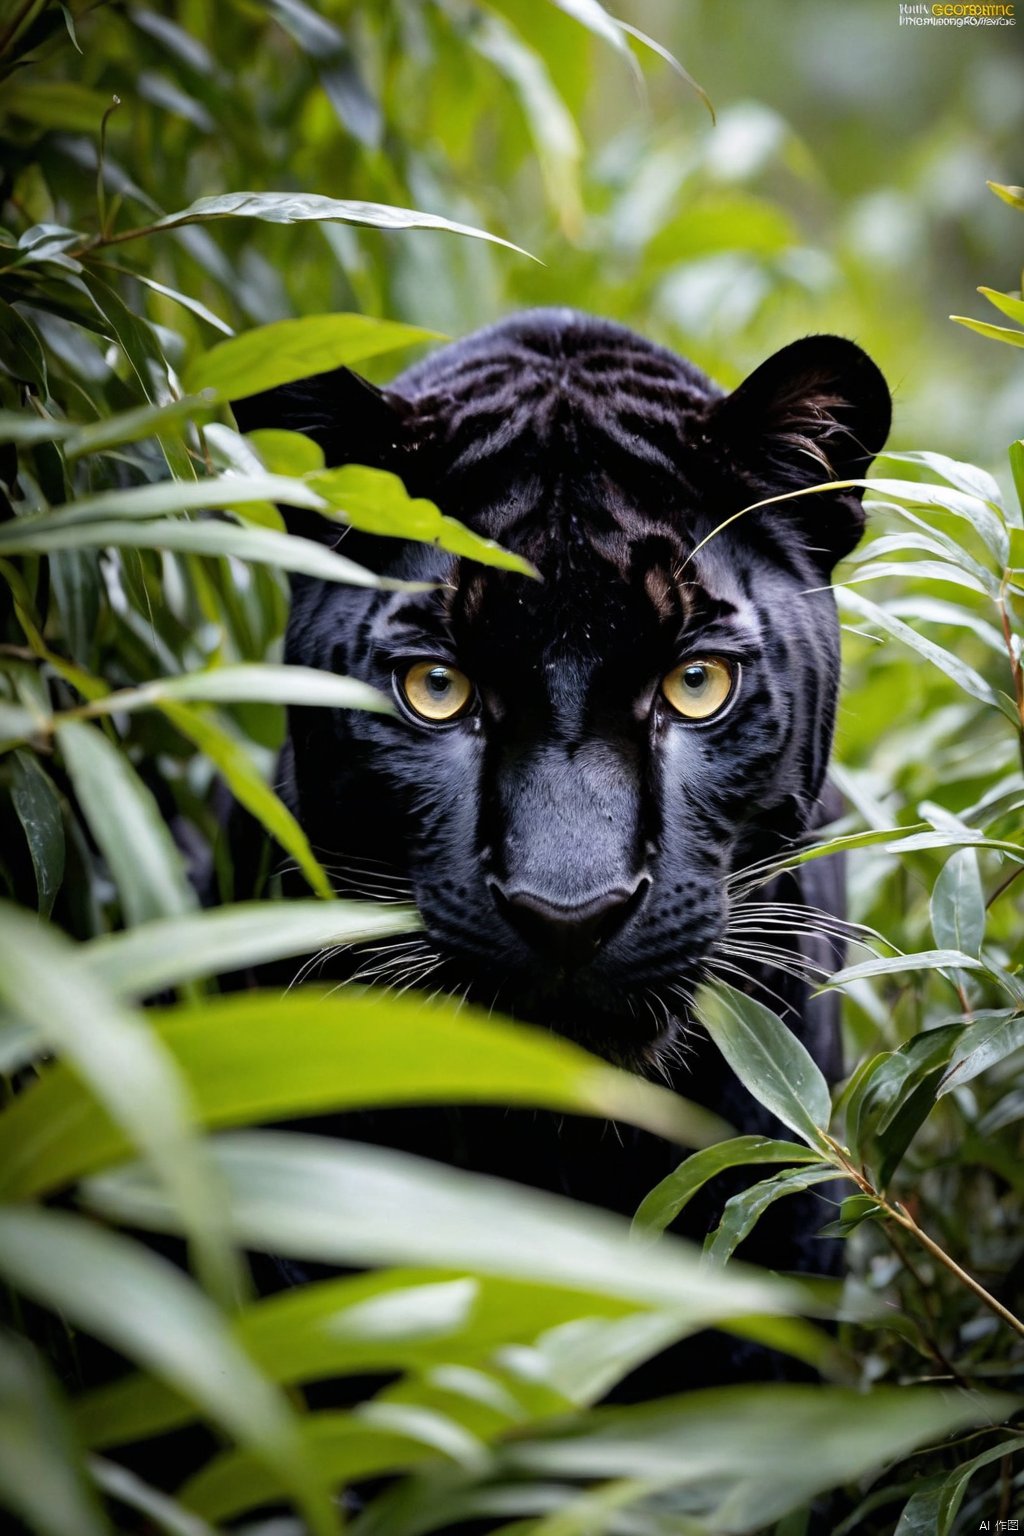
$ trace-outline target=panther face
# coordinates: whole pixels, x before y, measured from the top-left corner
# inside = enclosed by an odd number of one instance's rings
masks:
[[[348,892],[413,895],[426,933],[383,960],[381,979],[467,993],[510,1014],[557,1027],[620,1059],[651,1059],[675,1036],[690,990],[711,965],[746,968],[742,941],[728,939],[738,872],[808,826],[822,791],[831,741],[838,671],[838,628],[828,573],[861,533],[858,494],[829,493],[780,503],[722,523],[751,504],[819,481],[862,475],[888,430],[889,395],[875,367],[853,344],[824,336],[795,343],[725,397],[689,364],[617,327],[561,310],[526,314],[439,352],[380,395],[341,373],[242,403],[240,423],[309,429],[334,463],[357,459],[400,471],[411,489],[534,563],[538,581],[453,558],[433,548],[346,534],[343,549],[385,575],[431,584],[426,591],[377,591],[299,580],[288,637],[287,659],[359,677],[394,697],[395,717],[293,710],[285,774],[296,813]]]

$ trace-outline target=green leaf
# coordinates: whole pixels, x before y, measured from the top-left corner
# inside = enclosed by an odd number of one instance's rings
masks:
[[[261,428],[248,433],[240,441],[252,449],[270,472],[300,478],[325,467],[324,451],[314,440],[303,433],[274,428]]]
[[[150,1370],[194,1402],[198,1408],[272,1466],[299,1501],[315,1530],[327,1536],[335,1530],[329,1507],[306,1456],[298,1430],[283,1399],[234,1340],[223,1317],[178,1269],[140,1246],[69,1213],[10,1207],[0,1210],[0,1271],[10,1283],[35,1301],[53,1309]]]
[[[990,303],[1006,316],[1024,325],[1024,303],[1020,296],[1000,292],[989,287],[979,285],[977,292],[988,299]]]
[[[930,898],[930,909],[932,929],[938,949],[957,950],[975,958],[979,956],[984,937],[986,919],[985,902],[976,851],[968,846],[953,854],[940,871]]]
[[[1024,511],[1024,441],[1016,440],[1008,449],[1010,467],[1019,504],[1022,511]]]
[[[720,1223],[707,1237],[703,1251],[711,1262],[722,1265],[731,1257],[737,1247],[749,1234],[765,1211],[778,1200],[789,1195],[802,1192],[826,1181],[834,1182],[844,1176],[836,1168],[819,1166],[815,1168],[788,1168],[733,1195],[726,1203]]]
[[[921,635],[885,610],[846,586],[837,586],[834,591],[840,608],[874,624],[924,657],[948,676],[969,695],[989,705],[1001,705],[997,694],[979,673],[968,664]]]
[[[45,400],[48,395],[47,371],[45,356],[40,340],[31,324],[11,305],[0,297],[0,340],[3,344],[3,370],[15,378],[33,386]],[[10,89],[10,83],[6,82],[5,91]]]
[[[1024,347],[1024,330],[1016,330],[958,315],[950,315],[951,320],[989,339],[1003,342],[1016,347]]]
[[[413,229],[441,230],[484,240],[505,247],[525,256],[530,254],[506,240],[482,230],[427,213],[373,202],[336,199],[312,193],[269,192],[236,192],[201,198],[181,211],[168,215],[139,230],[120,233],[120,241],[186,225],[239,217],[280,224],[312,221],[367,226],[389,231]]]
[[[141,998],[171,986],[272,961],[408,932],[419,927],[422,921],[414,907],[335,902],[291,900],[286,902],[247,902],[149,923],[124,932],[101,936],[79,948],[78,957],[103,984],[120,997]]]
[[[186,377],[190,391],[212,389],[220,400],[239,399],[342,366],[350,366],[382,354],[439,338],[437,332],[358,314],[330,313],[276,321],[222,342],[196,359]]]
[[[954,1048],[948,1070],[938,1086],[937,1097],[942,1096],[965,1083],[972,1080],[990,1067],[1005,1059],[1024,1046],[1024,1013],[998,1010],[990,1017],[976,1020],[964,1030]]]
[[[313,541],[257,527],[240,527],[225,521],[192,522],[156,519],[139,523],[125,521],[97,522],[88,521],[55,528],[43,526],[45,520],[33,518],[31,530],[24,526],[30,519],[20,519],[0,530],[0,554],[50,553],[56,550],[116,547],[175,551],[210,556],[231,556],[244,561],[364,587],[393,586],[351,561]]]
[[[91,830],[113,876],[127,924],[143,923],[151,919],[182,914],[196,907],[196,897],[185,875],[183,861],[152,793],[138,777],[124,752],[115,747],[98,729],[80,722],[67,720],[57,725],[57,737],[75,792]]]
[[[379,713],[394,713],[394,706],[385,695],[358,680],[309,667],[263,663],[239,663],[157,679],[134,688],[113,692],[89,704],[84,712],[91,716],[126,713],[161,705],[167,701],[228,704],[246,702],[341,709],[361,709]]]
[[[194,1117],[200,1125],[221,1127],[378,1105],[427,1103],[525,1105],[625,1121],[685,1143],[707,1142],[724,1129],[719,1119],[668,1092],[597,1060],[570,1043],[523,1025],[498,1022],[449,1000],[431,1002],[349,988],[324,992],[307,987],[301,993],[230,996],[155,1016],[163,1046],[169,1051],[187,1087]],[[132,1138],[75,1084],[72,1074],[57,1067],[21,1096],[0,1121],[0,1159],[11,1167],[9,1189],[18,1196],[53,1188],[130,1155]]]
[[[690,1487],[695,1492],[689,1510],[704,1517],[713,1531],[758,1531],[826,1489],[852,1482],[957,1429],[990,1422],[1013,1409],[1013,1398],[980,1399],[972,1393],[889,1387],[865,1392],[833,1387],[749,1384],[744,1387],[716,1388],[637,1407],[597,1409],[583,1423],[552,1430],[545,1437],[509,1444],[501,1453],[500,1464],[534,1479],[656,1478],[666,1486]],[[406,1525],[395,1521],[388,1536],[404,1536]],[[793,1455],[797,1446],[814,1446],[814,1455]]]
[[[39,913],[48,918],[64,877],[65,857],[65,843],[62,813],[54,786],[36,758],[28,753],[18,750],[12,757],[11,797],[13,805],[26,837],[36,879]]]
[[[42,1536],[110,1536],[110,1528],[89,1487],[80,1450],[66,1422],[64,1408],[46,1371],[27,1343],[0,1332],[0,1504],[23,1520],[28,1528]]]
[[[655,1187],[643,1200],[634,1219],[634,1230],[641,1234],[663,1232],[681,1212],[700,1188],[720,1172],[733,1167],[781,1162],[802,1164],[821,1162],[818,1152],[798,1144],[750,1135],[733,1138],[701,1150],[689,1157]]]
[[[474,1278],[431,1270],[391,1270],[313,1283],[263,1299],[236,1314],[236,1335],[262,1371],[279,1384],[289,1384],[346,1374],[391,1371],[425,1371],[433,1366],[488,1359],[497,1347],[529,1342],[545,1332],[582,1318],[632,1316],[631,1305],[589,1293],[490,1277]],[[186,1399],[150,1377],[135,1374],[98,1387],[75,1401],[75,1423],[87,1445],[105,1446],[155,1434],[188,1421],[195,1413]]]
[[[321,897],[329,899],[335,895],[329,878],[313,852],[305,832],[293,814],[263,777],[246,748],[208,713],[173,699],[157,700],[158,706],[176,728],[207,756],[216,767],[235,799],[251,813],[285,852],[291,855],[313,890]],[[308,542],[281,535],[286,543]]]
[[[247,502],[269,500],[321,511],[323,500],[301,481],[278,475],[221,475],[200,480],[166,480],[137,486],[127,490],[109,490],[82,497],[44,513],[21,517],[0,527],[0,552],[32,552],[21,548],[22,539],[38,531],[63,529],[93,522],[142,520],[180,513],[244,506]],[[143,413],[157,415],[165,409],[148,407],[126,414],[137,420]]]
[[[217,1532],[197,1515],[166,1493],[145,1482],[126,1467],[99,1457],[93,1457],[90,1462],[90,1470],[97,1486],[107,1497],[145,1517],[151,1527],[167,1536],[218,1536]],[[248,1536],[257,1536],[256,1532],[250,1532]]]
[[[668,1235],[655,1247],[635,1244],[624,1221],[565,1199],[445,1167],[384,1148],[298,1134],[241,1132],[219,1136],[211,1147],[231,1208],[230,1229],[237,1240],[259,1250],[336,1264],[415,1264],[565,1287],[665,1309],[689,1320],[727,1328],[734,1317],[756,1333],[756,1315],[815,1309],[811,1294],[797,1283],[733,1266],[726,1275],[706,1270],[692,1246]],[[146,1229],[177,1230],[175,1209],[140,1166],[96,1176],[83,1185],[83,1197],[92,1207]]]
[[[822,984],[821,991],[844,986],[852,982],[877,976],[929,970],[955,968],[982,969],[982,962],[974,956],[955,949],[942,949],[888,957],[860,963],[840,970]]]
[[[701,988],[696,997],[695,1014],[742,1083],[756,1099],[818,1151],[824,1147],[820,1132],[827,1128],[832,1111],[828,1084],[808,1051],[771,1009],[722,982]]]
[[[1024,209],[1024,188],[1016,186],[1001,184],[988,180],[987,185],[992,192],[1003,201],[1015,207]]]
[[[39,1045],[61,1057],[64,1075],[83,1084],[91,1098],[74,1091],[83,1103],[103,1105],[104,1117],[121,1128],[127,1141],[145,1156],[175,1203],[208,1282],[225,1291],[234,1284],[230,1254],[224,1242],[218,1191],[208,1178],[205,1161],[192,1133],[192,1114],[185,1087],[169,1053],[140,1016],[122,1008],[106,990],[73,961],[71,947],[34,918],[16,908],[4,908],[0,925],[0,1003],[15,1022],[30,1029]],[[30,1176],[37,1146],[8,1141],[9,1154],[0,1165],[0,1191]],[[59,1130],[55,1125],[41,1127],[42,1146]],[[7,1135],[7,1113],[0,1117],[0,1132]]]
[[[538,574],[528,560],[504,549],[496,542],[476,534],[454,519],[443,515],[433,502],[409,496],[401,479],[389,471],[356,465],[347,465],[310,474],[306,482],[351,525],[363,531],[431,543],[460,556],[534,577]]]

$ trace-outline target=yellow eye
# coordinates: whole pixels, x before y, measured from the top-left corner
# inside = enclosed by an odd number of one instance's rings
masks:
[[[403,697],[413,711],[423,719],[433,722],[445,722],[453,720],[465,712],[472,700],[473,687],[468,677],[457,669],[439,661],[417,662],[408,669],[399,682]]]
[[[691,720],[706,720],[721,710],[733,693],[737,676],[736,665],[717,658],[691,658],[666,675],[661,684],[662,694],[678,715]]]

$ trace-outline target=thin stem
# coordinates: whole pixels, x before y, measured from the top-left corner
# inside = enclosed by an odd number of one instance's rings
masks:
[[[880,1201],[889,1214],[902,1226],[915,1237],[928,1252],[954,1275],[988,1308],[1008,1326],[1024,1338],[1024,1322],[1008,1309],[993,1296],[972,1276],[952,1259],[917,1223],[904,1207]]]

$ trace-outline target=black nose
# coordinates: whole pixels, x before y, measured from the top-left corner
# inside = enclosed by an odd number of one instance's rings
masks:
[[[550,961],[568,970],[578,969],[588,963],[600,947],[619,931],[642,902],[649,883],[646,877],[640,877],[632,886],[611,888],[579,904],[562,905],[527,890],[505,888],[492,881],[492,892],[499,911],[533,949]]]

